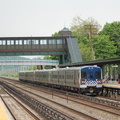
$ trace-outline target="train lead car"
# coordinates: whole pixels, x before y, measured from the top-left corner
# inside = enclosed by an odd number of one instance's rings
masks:
[[[96,66],[84,66],[82,67],[65,68],[55,69],[42,70],[30,71],[23,71],[19,72],[19,80],[22,81],[30,82],[35,83],[52,87],[61,89],[70,90],[75,92],[82,93],[88,95],[96,95],[101,91],[102,87],[102,81],[101,68]]]

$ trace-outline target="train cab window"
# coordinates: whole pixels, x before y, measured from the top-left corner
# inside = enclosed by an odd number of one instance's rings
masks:
[[[86,73],[87,72],[83,71],[81,73],[81,79],[86,79]]]
[[[96,71],[96,79],[101,79],[101,71]]]
[[[93,79],[93,72],[90,72],[89,77],[91,79]]]

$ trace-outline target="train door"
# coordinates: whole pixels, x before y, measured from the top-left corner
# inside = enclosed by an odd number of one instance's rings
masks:
[[[92,69],[88,68],[90,69],[87,71],[87,81],[86,82],[88,86],[92,86],[93,84],[93,86],[97,84],[96,77],[96,73],[94,69],[95,68],[90,68]]]

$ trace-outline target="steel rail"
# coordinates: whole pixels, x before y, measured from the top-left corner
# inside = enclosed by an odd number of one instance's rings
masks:
[[[61,90],[56,89],[58,90],[56,90],[55,88],[55,91],[61,92],[66,94],[69,95],[75,96],[81,98],[79,99],[87,100],[87,101],[99,103],[110,106],[120,108],[120,103],[118,102],[114,102],[106,100],[93,97],[80,94],[72,93],[74,92],[70,92],[66,91],[68,92]],[[45,87],[43,87],[47,89],[49,88],[47,87],[48,88]],[[8,79],[10,80],[11,79],[7,78]],[[51,88],[50,88],[49,89],[53,89]],[[4,77],[3,79],[5,79]]]
[[[9,86],[4,83],[1,82],[2,85],[13,94],[15,95],[22,100],[27,104],[31,106],[32,108],[41,113],[47,116],[49,116],[47,117],[53,120],[75,120],[75,118],[67,116],[65,114],[58,112],[60,111],[54,110],[51,108],[40,102],[29,96],[24,93],[23,93],[18,90],[16,90],[16,89]]]
[[[13,118],[14,120],[18,120],[17,119],[12,112],[9,107],[4,100],[0,94],[0,97],[7,109]]]
[[[4,91],[13,99],[26,111],[36,120],[40,120],[37,116],[32,113],[29,109],[22,104],[14,97],[7,91],[3,88]]]
[[[120,114],[106,110],[107,109],[103,109],[95,106],[90,105],[86,105],[85,103],[79,101],[79,102],[75,100],[73,100],[69,98],[68,97],[67,100],[78,103],[79,104],[85,105],[86,106],[91,107],[95,109],[101,110],[102,111],[107,112],[111,114],[113,114],[119,116],[120,116]],[[47,98],[41,96],[31,92],[22,88],[18,87],[18,88],[30,93],[31,94],[33,94],[37,96],[42,98],[43,99],[48,100]],[[111,108],[114,106],[108,106],[101,104],[98,105],[100,105],[104,107],[106,107],[114,109],[120,110],[119,108]],[[64,99],[65,99],[67,98],[63,97],[62,97],[57,94],[58,95],[53,95]],[[56,102],[55,104],[62,105],[60,104]],[[95,102],[94,104],[98,104],[98,103]],[[54,101],[50,100],[49,101],[53,102]],[[91,102],[92,101],[87,101],[87,102]],[[47,92],[45,91],[44,91],[45,93]],[[71,96],[74,97],[76,96]],[[77,97],[76,99],[78,99]],[[92,102],[92,103],[93,103],[94,102]]]

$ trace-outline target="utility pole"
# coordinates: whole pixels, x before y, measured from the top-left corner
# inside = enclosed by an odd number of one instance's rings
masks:
[[[96,27],[95,26],[97,25],[93,25],[89,24],[91,25],[85,25],[84,28],[85,26],[85,30],[89,30],[88,33],[90,42],[90,46],[91,56],[92,60],[95,60],[95,54],[93,48],[92,35],[95,35]]]

